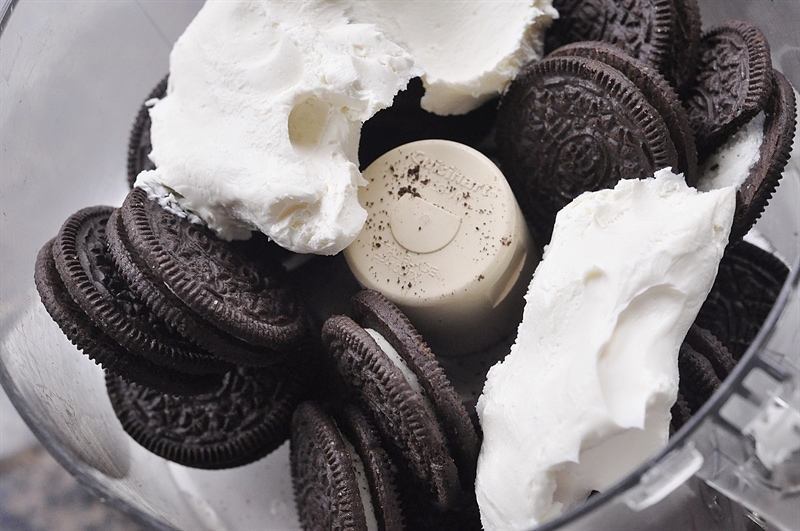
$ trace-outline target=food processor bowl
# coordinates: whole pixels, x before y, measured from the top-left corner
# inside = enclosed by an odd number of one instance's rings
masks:
[[[92,493],[155,529],[186,529],[299,528],[292,494],[287,443],[268,457],[246,466],[222,471],[195,470],[171,463],[140,448],[122,429],[107,398],[102,370],[70,344],[42,307],[32,279],[37,250],[57,233],[63,220],[82,207],[97,205],[119,206],[127,191],[126,164],[128,134],[143,98],[167,72],[170,48],[200,7],[200,1],[39,2],[23,0],[4,4],[0,29],[0,224],[0,257],[0,379],[14,406],[47,450]],[[543,527],[547,529],[754,529],[788,529],[800,521],[800,449],[793,446],[800,436],[791,430],[800,406],[800,293],[797,282],[800,265],[800,149],[797,145],[779,187],[752,235],[790,265],[790,274],[767,321],[735,371],[700,412],[671,439],[669,445],[618,484]],[[747,19],[760,27],[769,40],[774,66],[783,72],[795,87],[800,87],[800,3],[786,0],[699,0],[705,28],[728,19]],[[763,450],[776,446],[784,449],[783,458],[765,459]]]

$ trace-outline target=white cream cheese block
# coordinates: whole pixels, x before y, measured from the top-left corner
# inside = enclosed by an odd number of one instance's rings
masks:
[[[490,368],[477,409],[484,436],[478,464],[476,491],[484,529],[528,529],[557,516],[588,497],[592,490],[604,491],[667,443],[671,409],[678,392],[677,356],[682,341],[712,285],[727,241],[735,208],[735,191],[732,186],[704,193],[687,187],[682,177],[665,168],[646,180],[622,180],[615,188],[581,195],[559,212],[551,240],[528,288],[523,318],[509,356]]]

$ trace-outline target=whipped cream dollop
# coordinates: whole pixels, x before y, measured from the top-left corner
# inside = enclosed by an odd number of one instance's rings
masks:
[[[680,345],[712,285],[727,241],[735,207],[735,190],[730,187],[703,193],[688,187],[682,177],[665,168],[646,180],[621,180],[614,189],[582,194],[558,213],[552,239],[529,285],[523,319],[508,357],[490,368],[477,409],[484,437],[478,463],[476,493],[484,529],[528,529],[557,516],[587,497],[593,490],[604,491],[667,443],[671,409],[678,391],[677,357]]]
[[[176,43],[170,56],[170,76],[166,95],[150,109],[152,150],[150,157],[158,169],[140,173],[136,185],[202,221],[224,239],[247,238],[252,230],[260,230],[282,246],[298,253],[336,254],[354,240],[365,222],[366,212],[357,200],[357,188],[366,184],[358,169],[358,148],[362,123],[390,104],[412,77],[422,76],[427,86],[428,107],[442,113],[465,112],[504,89],[521,65],[540,54],[543,27],[556,15],[548,0],[501,2],[381,2],[377,0],[309,0],[286,2],[275,0],[208,0]]]

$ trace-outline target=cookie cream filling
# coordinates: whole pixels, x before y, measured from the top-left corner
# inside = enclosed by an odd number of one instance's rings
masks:
[[[397,351],[378,331],[370,328],[365,328],[365,330],[376,342],[381,349],[391,361],[401,372],[411,388],[421,398],[425,408],[430,414],[431,418],[437,418],[433,405],[428,398],[416,375]]]
[[[360,496],[364,510],[366,522],[366,527],[368,531],[379,531],[379,527],[366,470],[364,463],[353,444],[344,436],[342,438],[352,461],[358,486]]]
[[[484,437],[478,463],[476,493],[484,529],[528,529],[555,517],[588,497],[592,490],[604,491],[667,443],[671,408],[678,394],[678,349],[713,283],[729,234],[735,206],[735,190],[730,187],[703,193],[686,186],[683,178],[666,168],[647,180],[621,180],[614,189],[582,194],[558,213],[551,241],[531,281],[517,338],[507,358],[490,368],[477,409]]]
[[[712,155],[705,161],[700,169],[700,177],[697,188],[703,192],[728,186],[740,188],[752,169],[760,159],[760,150],[764,137],[765,114],[761,112],[729,137],[727,141]]]
[[[427,87],[424,107],[442,113],[466,112],[503,90],[524,63],[540,55],[544,28],[556,14],[549,0],[498,2],[383,2],[376,0],[309,0],[286,2],[275,0],[208,0],[176,43],[170,56],[170,75],[166,96],[151,107],[151,159],[158,169],[139,174],[136,184],[158,197],[173,196],[181,209],[196,216],[225,239],[246,238],[252,230],[259,230],[287,249],[301,253],[336,254],[354,240],[365,222],[366,213],[357,200],[357,188],[366,184],[358,169],[358,148],[362,123],[390,104],[412,77],[422,76]]]

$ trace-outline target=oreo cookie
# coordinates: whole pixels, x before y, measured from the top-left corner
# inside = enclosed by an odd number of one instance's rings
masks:
[[[698,0],[673,0],[673,4],[676,13],[675,26],[675,37],[672,41],[669,56],[672,60],[668,61],[666,78],[673,81],[676,90],[680,93],[694,81],[697,60],[702,32],[702,21]]]
[[[149,270],[136,254],[131,251],[126,231],[119,217],[119,211],[115,211],[110,217],[107,226],[107,231],[114,236],[108,239],[111,255],[120,272],[152,312],[204,349],[215,354],[221,359],[240,364],[259,365],[274,363],[278,357],[283,360],[283,356],[273,355],[265,357],[263,348],[246,343],[209,325],[203,318],[192,311],[174,294],[164,286],[159,276]]]
[[[698,177],[697,154],[693,132],[686,112],[677,93],[664,76],[652,66],[627,54],[622,48],[609,43],[598,41],[582,41],[563,46],[552,52],[549,56],[580,56],[598,60],[618,70],[636,85],[662,117],[668,128],[678,156],[678,165],[673,169],[684,174],[688,186],[695,186]]]
[[[698,326],[708,330],[725,345],[735,360],[741,359],[763,325],[775,302],[787,278],[789,270],[786,264],[769,252],[753,244],[743,240],[728,247],[722,257],[714,284],[695,321]]]
[[[414,479],[432,498],[434,504],[442,510],[455,506],[462,497],[462,490],[472,490],[479,444],[478,436],[466,410],[430,350],[402,312],[382,295],[366,289],[353,297],[354,319],[341,315],[330,317],[323,326],[322,337],[337,371],[349,392],[372,416],[382,435]]]
[[[54,244],[54,253],[56,266],[70,296],[99,329],[130,352],[146,358],[154,364],[189,373],[221,373],[231,369],[231,365],[202,350],[154,314],[130,287],[117,269],[108,252],[106,228],[107,222],[114,210],[109,207],[89,207],[81,210],[70,216],[62,225]]]
[[[117,376],[128,382],[136,382],[170,395],[187,395],[204,393],[219,385],[220,375],[192,375],[154,364],[145,358],[131,353],[103,332],[83,311],[70,296],[59,274],[53,253],[54,239],[47,242],[40,250],[37,256],[34,273],[35,284],[43,305],[51,317],[70,341],[88,357],[104,368],[106,372]]]
[[[696,139],[701,161],[720,146],[729,135],[759,112],[764,106],[769,96],[772,84],[772,69],[769,44],[759,29],[750,23],[739,21],[731,21],[704,32],[700,44],[695,79],[684,96],[684,101]]]
[[[553,6],[559,11],[559,18],[554,21],[545,38],[545,49],[547,53],[565,44],[581,41],[604,41],[618,46],[630,55],[653,66],[678,87],[683,86],[694,62],[700,23],[699,11],[694,0],[636,0],[623,2],[618,0],[553,0]]]
[[[678,168],[679,158],[669,128],[658,111],[636,85],[614,68],[594,59],[574,56],[555,56],[530,64],[521,71],[501,100],[497,121],[497,136],[501,167],[532,229],[539,237],[534,239],[542,245],[549,241],[556,213],[578,195],[584,192],[613,187],[621,178],[649,178],[656,170],[666,167]]]
[[[287,367],[255,368],[237,367],[226,374],[212,391],[190,397],[173,397],[144,386],[132,384],[111,375],[106,376],[107,390],[113,408],[124,430],[145,449],[166,459],[189,467],[209,469],[229,468],[248,464],[272,452],[289,437],[292,414],[297,404],[305,398],[308,383],[300,371]]]
[[[730,237],[731,241],[735,241],[744,236],[760,217],[778,185],[792,149],[796,126],[796,108],[795,93],[788,81],[779,71],[772,70],[772,88],[764,110],[763,139],[759,148],[758,159],[752,167],[744,181],[737,190],[736,199],[736,209]]]
[[[330,529],[364,529],[399,530],[404,528],[403,514],[396,488],[393,467],[376,429],[366,415],[357,407],[351,404],[343,405],[333,417],[320,403],[308,401],[300,404],[296,409],[292,420],[290,462],[295,499],[301,524],[305,530]]]
[[[149,102],[154,99],[162,99],[166,94],[169,76],[165,76],[151,91],[139,109],[130,133],[127,154],[127,176],[129,187],[133,188],[138,175],[143,171],[155,169],[155,164],[150,160],[149,155],[152,150],[152,146],[150,137],[151,121],[149,111],[151,106]]]
[[[363,290],[353,296],[352,301],[354,319],[363,327],[371,329],[387,340],[414,373],[426,397],[431,403],[444,431],[460,473],[468,485],[472,486],[479,444],[479,438],[460,398],[432,352],[427,346],[424,340],[401,310],[379,292],[372,290]]]
[[[189,221],[186,217],[164,208],[141,189],[134,189],[128,195],[119,210],[120,246],[112,247],[112,253],[143,299],[168,322],[179,321],[186,327],[187,322],[198,326],[192,328],[191,335],[198,343],[222,357],[230,356],[229,361],[253,365],[267,365],[278,362],[307,339],[308,325],[305,311],[290,285],[279,260],[257,242],[225,242],[206,227]],[[253,346],[232,351],[223,346],[230,336],[240,347],[242,343]],[[191,315],[191,319],[180,320],[176,315]],[[134,282],[135,278],[146,279],[143,283]]]
[[[736,361],[726,347],[709,331],[694,324],[690,329],[679,351],[678,363],[680,376],[679,381],[680,392],[693,415],[696,413],[714,393],[734,368]]]
[[[676,400],[671,409],[671,421],[669,427],[669,435],[670,437],[679,431],[681,427],[691,419],[692,413],[688,403],[679,389]]]
[[[676,401],[671,410],[670,436],[674,434],[696,414],[719,387],[735,366],[736,361],[727,348],[709,331],[694,323],[691,327],[680,347],[678,356],[679,388]]]

